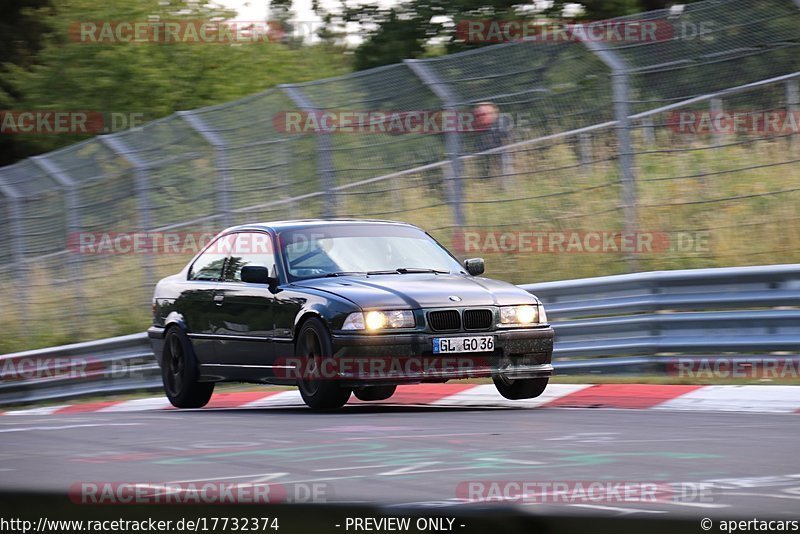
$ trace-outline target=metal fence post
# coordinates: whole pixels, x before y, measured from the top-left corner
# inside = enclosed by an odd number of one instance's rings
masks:
[[[641,120],[642,126],[642,135],[643,141],[646,146],[651,146],[655,145],[655,129],[652,116],[648,116]]]
[[[231,180],[226,148],[227,144],[219,135],[208,128],[206,124],[200,117],[193,113],[188,111],[180,111],[176,114],[183,120],[214,149],[215,165],[218,177],[217,186],[217,207],[222,219],[222,226],[225,228],[231,225],[231,211],[229,195]]]
[[[712,129],[714,124],[721,124],[720,119],[723,112],[723,101],[719,98],[714,98],[710,100],[710,109]],[[712,134],[713,144],[716,148],[723,144],[722,133],[717,131],[715,127]]]
[[[138,204],[140,231],[147,232],[152,228],[151,221],[149,193],[150,181],[150,167],[119,138],[115,135],[98,136],[98,139],[117,155],[131,164],[134,170],[135,182],[135,192]],[[145,283],[149,286],[155,285],[155,279],[151,250],[144,254],[143,266],[145,277]]]
[[[83,287],[84,283],[83,270],[80,251],[70,251],[68,247],[71,236],[78,238],[78,234],[81,230],[79,211],[79,197],[76,182],[55,164],[44,156],[33,156],[29,160],[61,186],[65,193],[66,225],[66,238],[65,243],[69,257],[69,271],[72,279],[71,284],[75,289],[76,310],[81,316],[85,313],[84,306],[85,301]]]
[[[0,193],[6,198],[8,205],[9,226],[12,244],[12,255],[14,267],[11,274],[17,283],[14,288],[17,292],[21,318],[23,322],[27,322],[29,318],[28,293],[29,292],[28,273],[25,263],[25,250],[24,237],[22,229],[22,206],[23,198],[14,188],[0,181]]]
[[[451,175],[448,180],[448,193],[455,224],[458,227],[463,227],[465,223],[462,204],[463,190],[461,179],[463,175],[461,157],[461,151],[460,132],[454,131],[451,127],[445,134],[446,155],[450,161]],[[458,100],[447,85],[421,60],[403,60],[409,68],[422,82],[426,86],[440,99],[446,112],[458,112]]]
[[[793,114],[795,119],[800,119],[798,115],[800,111],[800,82],[797,78],[787,81],[786,90],[787,114]],[[792,148],[796,150],[800,144],[800,135],[795,131],[790,136],[790,143]]]
[[[638,227],[635,161],[631,138],[629,84],[628,74],[629,70],[624,61],[611,49],[602,47],[599,42],[588,40],[581,40],[585,47],[593,53],[611,69],[612,97],[614,108],[614,117],[617,124],[617,136],[619,147],[619,162],[622,190],[622,201],[624,213],[624,234],[629,235],[634,235]],[[638,263],[634,253],[627,256],[628,270],[633,271],[637,270]]]
[[[591,164],[593,157],[592,142],[591,135],[587,133],[582,133],[578,135],[578,140],[581,166],[584,172],[589,173]]]
[[[333,161],[333,150],[329,133],[323,132],[318,134],[317,150],[318,156],[318,172],[322,188],[325,193],[325,198],[323,216],[327,218],[335,217],[337,212],[337,199],[334,190],[336,184],[335,175],[335,167]],[[319,112],[319,108],[295,85],[286,84],[279,86],[293,103],[302,111],[314,113]]]

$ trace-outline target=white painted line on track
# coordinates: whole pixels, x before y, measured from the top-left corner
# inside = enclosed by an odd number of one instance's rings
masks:
[[[570,504],[569,506],[593,509],[608,511],[617,511],[624,515],[639,513],[644,513],[659,514],[668,513],[667,511],[659,510],[655,510],[631,508],[624,508],[608,506],[587,504]]]
[[[278,472],[276,473],[265,473],[245,475],[232,475],[216,477],[193,479],[170,481],[170,483],[183,483],[206,482],[222,480],[230,480],[250,478],[254,478],[258,482],[263,482],[281,477],[290,474],[285,472]]]
[[[748,496],[767,497],[783,499],[787,499],[800,500],[800,496],[793,495],[775,494],[754,493],[744,492],[733,492],[729,493],[725,493],[726,497],[727,495]]]
[[[711,503],[676,501],[664,501],[664,504],[667,504],[675,506],[681,506],[701,508],[728,508],[732,505],[717,503]]]
[[[483,458],[476,458],[476,460],[481,461],[490,461],[499,463],[503,463],[525,465],[541,465],[545,462],[534,461],[530,460],[518,460],[502,458],[485,457]]]
[[[17,410],[5,412],[6,414],[11,416],[30,415],[49,415],[69,405],[57,405],[59,406],[54,406],[35,408]]]
[[[466,433],[433,434],[422,434],[416,435],[412,434],[380,436],[380,439],[402,439],[419,438],[442,437],[472,436],[483,435],[489,435],[489,433],[480,434],[473,432]],[[362,436],[358,437],[341,438],[343,439],[340,441],[353,441],[366,440],[371,441],[375,440],[375,436]]]
[[[22,432],[31,431],[44,431],[61,430],[78,428],[95,427],[122,426],[140,426],[144,423],[100,423],[96,424],[77,424],[53,426],[43,426],[7,428],[0,429],[0,433]]]
[[[313,471],[318,472],[323,472],[344,471],[360,469],[376,468],[381,468],[392,467],[388,464],[379,464],[377,465],[356,466],[348,467],[340,467],[332,468],[316,469]]]

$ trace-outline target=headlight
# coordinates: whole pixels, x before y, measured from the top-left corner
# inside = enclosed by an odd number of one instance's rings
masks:
[[[357,313],[352,313],[346,318],[342,327],[342,330],[362,330],[365,328],[364,321],[364,315],[360,312],[355,312]]]
[[[370,311],[365,314],[361,312],[351,313],[344,322],[341,330],[367,330],[371,331],[394,328],[413,328],[416,324],[413,311],[409,310],[397,310],[393,311]]]
[[[539,321],[539,307],[536,305],[522,305],[520,306],[508,306],[500,308],[500,321],[501,325],[528,325],[540,322]]]

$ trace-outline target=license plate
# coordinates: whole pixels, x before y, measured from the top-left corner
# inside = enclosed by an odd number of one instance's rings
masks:
[[[471,336],[469,337],[459,337],[437,338],[433,338],[433,354],[454,353],[494,352],[494,336]]]

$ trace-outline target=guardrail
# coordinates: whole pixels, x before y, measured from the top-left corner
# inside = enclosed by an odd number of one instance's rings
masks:
[[[784,265],[647,272],[594,278],[522,285],[545,302],[549,318],[556,330],[555,367],[562,374],[608,373],[659,374],[675,368],[678,362],[671,355],[697,356],[712,358],[724,356],[745,363],[756,353],[775,360],[787,358],[782,353],[800,353],[800,264]]]
[[[162,388],[159,368],[151,350],[147,333],[130,335],[5,355],[0,357],[0,405],[28,403],[96,395],[100,396],[144,390],[156,390]]]
[[[546,305],[548,316],[556,331],[555,366],[560,374],[608,373],[662,373],[680,364],[675,355],[729,358],[747,363],[757,353],[760,359],[797,360],[800,349],[800,264],[651,272],[523,285],[519,287],[537,295]],[[0,404],[23,403],[74,397],[161,389],[160,374],[145,333],[138,334],[0,356]]]

